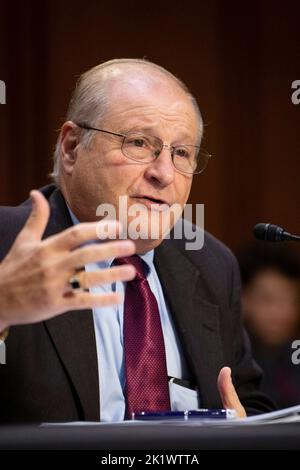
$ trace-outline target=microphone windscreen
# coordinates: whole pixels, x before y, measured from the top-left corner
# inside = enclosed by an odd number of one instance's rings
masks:
[[[284,229],[277,225],[268,223],[258,223],[254,228],[253,232],[255,237],[260,240],[275,242],[283,241],[289,239],[290,234],[284,231]]]
[[[253,231],[255,238],[259,239],[260,240],[266,240],[267,229],[270,224],[263,223],[259,223],[257,224],[256,224],[253,230]]]

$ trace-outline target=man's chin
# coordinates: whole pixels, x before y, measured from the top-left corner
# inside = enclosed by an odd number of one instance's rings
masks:
[[[135,243],[136,249],[136,253],[139,254],[144,254],[156,248],[162,243],[163,239],[158,239],[154,240],[148,239],[138,239],[132,241]]]

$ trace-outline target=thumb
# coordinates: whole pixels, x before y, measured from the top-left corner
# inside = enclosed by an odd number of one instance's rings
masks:
[[[225,409],[234,409],[237,413],[238,417],[242,418],[247,416],[244,408],[241,403],[237,394],[231,378],[231,369],[228,367],[223,367],[219,374],[217,383],[222,402]]]
[[[32,201],[32,211],[23,228],[16,240],[16,244],[33,241],[40,241],[44,232],[49,218],[50,210],[49,205],[47,201],[41,192],[36,190],[31,190],[30,194]]]

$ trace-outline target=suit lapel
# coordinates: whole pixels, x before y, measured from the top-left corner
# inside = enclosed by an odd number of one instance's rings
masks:
[[[221,406],[220,400],[217,388],[217,379],[219,371],[224,364],[219,321],[219,306],[208,301],[208,294],[205,281],[208,275],[206,271],[205,260],[203,265],[195,266],[185,253],[176,248],[174,243],[165,240],[155,251],[155,263],[166,299],[169,305],[186,357],[187,361],[199,387],[200,393],[201,407]]]
[[[99,391],[98,370],[96,346],[93,318],[91,310],[84,310],[80,311],[72,311],[44,322],[51,338],[68,376],[73,385],[81,406],[82,412],[82,419],[98,421],[100,416]],[[45,233],[45,238],[61,231],[72,225],[71,219],[63,197],[59,190],[55,190],[49,199],[51,210],[51,218]]]

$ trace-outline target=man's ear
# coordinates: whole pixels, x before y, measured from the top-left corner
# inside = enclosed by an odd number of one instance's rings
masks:
[[[60,144],[61,164],[64,170],[68,175],[72,175],[73,168],[77,158],[77,148],[79,141],[79,136],[78,127],[71,121],[66,121],[63,125],[61,129],[60,136]]]

